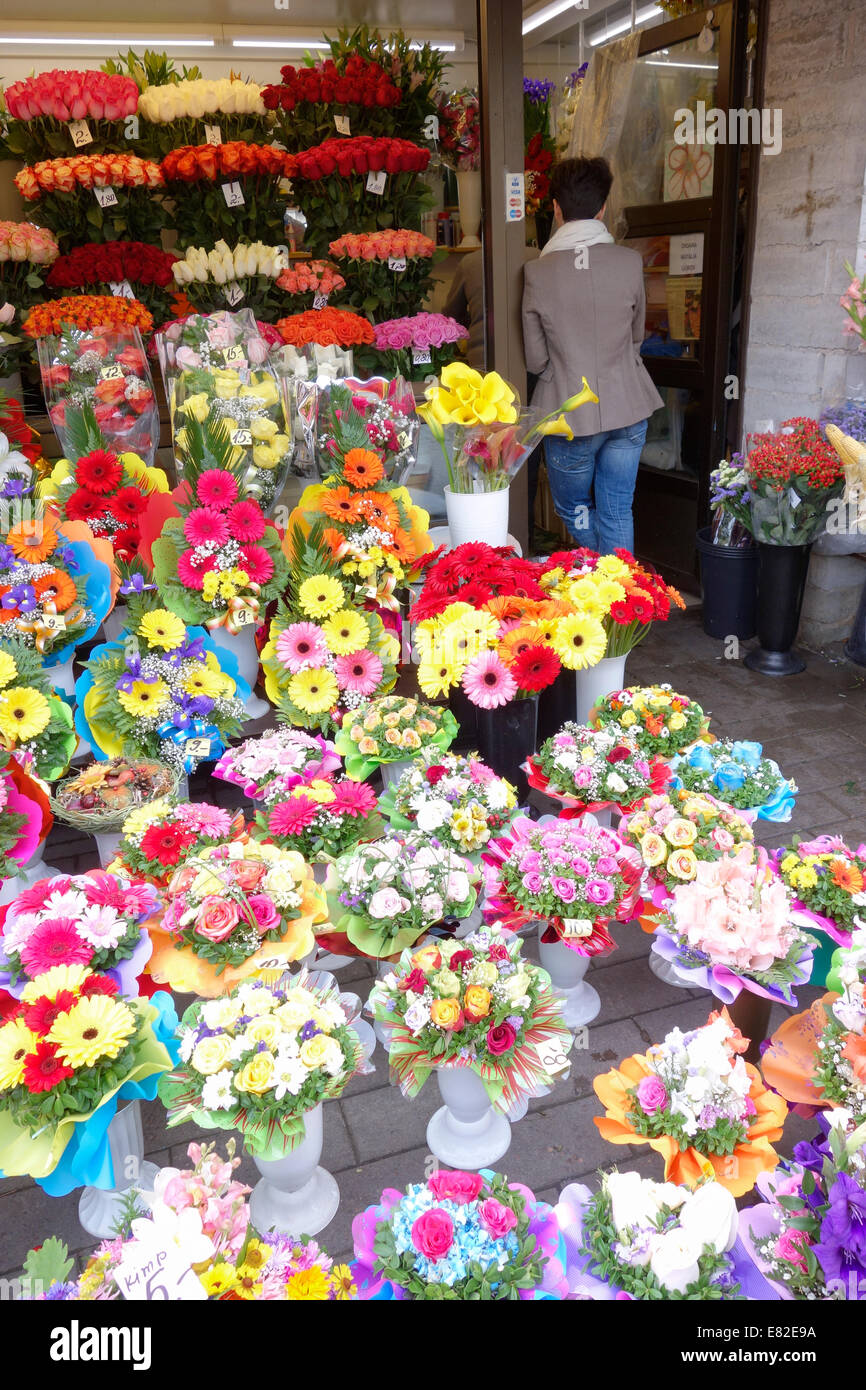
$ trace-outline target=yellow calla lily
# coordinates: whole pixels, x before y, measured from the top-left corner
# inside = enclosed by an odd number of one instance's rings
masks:
[[[564,402],[561,408],[563,412],[568,413],[587,403],[598,403],[599,398],[590,387],[585,377],[582,377],[582,390]]]
[[[546,436],[563,436],[570,441],[574,439],[574,434],[563,414],[561,414],[554,420],[541,424],[538,428],[537,433]]]

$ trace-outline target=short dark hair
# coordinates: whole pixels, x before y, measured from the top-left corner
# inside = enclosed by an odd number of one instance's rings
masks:
[[[593,218],[605,204],[613,182],[613,176],[606,160],[601,157],[590,158],[576,157],[557,162],[551,174],[550,197],[559,203],[564,221]]]

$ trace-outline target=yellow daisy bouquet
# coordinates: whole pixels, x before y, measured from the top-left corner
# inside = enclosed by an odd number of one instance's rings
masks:
[[[64,775],[79,740],[74,730],[71,705],[54,692],[40,656],[22,640],[10,639],[0,640],[0,747],[14,754],[19,766],[43,780],[53,782]]]
[[[672,604],[683,610],[685,605],[679,593],[655,571],[641,564],[625,549],[605,556],[584,548],[556,555],[539,581],[548,595],[569,605],[572,611],[560,624],[557,650],[564,664],[573,670],[597,663],[601,658],[627,655],[647,634],[652,623],[668,619]]]

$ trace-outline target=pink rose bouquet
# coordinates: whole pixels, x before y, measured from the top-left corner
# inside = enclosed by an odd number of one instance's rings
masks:
[[[319,779],[328,778],[341,767],[341,760],[332,743],[322,737],[292,728],[283,727],[227,749],[213,769],[213,776],[242,787],[244,794],[254,800],[274,803],[294,788]]]
[[[6,138],[12,155],[29,159],[40,158],[47,151],[60,156],[77,152],[95,154],[117,146],[123,141],[125,119],[138,111],[139,88],[134,78],[119,73],[109,74],[100,70],[51,70],[11,83],[4,92],[6,107],[12,119]]]
[[[448,362],[454,361],[457,344],[468,336],[468,329],[452,318],[438,313],[420,312],[408,317],[392,318],[375,324],[374,346],[380,357],[382,368],[388,376],[399,374],[409,378],[437,375]]]

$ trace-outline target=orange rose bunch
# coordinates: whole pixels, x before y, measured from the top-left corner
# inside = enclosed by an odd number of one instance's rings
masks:
[[[86,189],[101,187],[139,187],[156,188],[162,186],[163,178],[159,165],[134,155],[122,154],[104,154],[100,155],[79,155],[38,162],[21,170],[15,177],[16,186],[23,197],[31,201],[39,199],[44,193],[66,193],[74,191],[78,187]]]
[[[436,248],[435,243],[428,237],[414,230],[393,228],[370,233],[346,234],[331,242],[329,248],[331,255],[338,259],[345,259],[369,261],[375,260],[431,258]]]
[[[329,296],[345,287],[346,281],[336,268],[325,261],[313,260],[285,268],[275,283],[278,287],[293,296],[322,295]]]
[[[149,334],[153,326],[152,316],[143,304],[134,299],[110,295],[76,295],[41,304],[33,307],[22,325],[24,333],[35,339],[59,334],[70,327],[85,329],[118,329],[124,327],[138,328],[143,335]]]
[[[335,345],[345,348],[372,343],[374,338],[373,326],[365,319],[345,310],[326,308],[321,310],[312,310],[278,320],[276,326],[285,343],[297,348],[310,344],[325,346]]]
[[[295,173],[296,163],[294,156],[278,150],[269,145],[259,145],[238,141],[217,145],[183,146],[169,153],[161,162],[162,176],[166,182],[178,181],[187,183],[253,176],[291,177]]]

